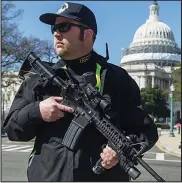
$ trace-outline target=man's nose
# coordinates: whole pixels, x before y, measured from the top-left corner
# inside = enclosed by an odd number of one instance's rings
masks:
[[[57,39],[62,39],[63,37],[63,33],[56,31],[55,30],[54,35]]]

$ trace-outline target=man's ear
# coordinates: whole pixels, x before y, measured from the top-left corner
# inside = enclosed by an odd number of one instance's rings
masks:
[[[84,32],[84,40],[88,39],[89,41],[89,39],[92,40],[93,34],[93,30],[89,29],[86,29]]]

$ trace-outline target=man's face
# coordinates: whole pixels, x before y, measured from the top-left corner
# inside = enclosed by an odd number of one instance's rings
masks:
[[[55,31],[53,35],[54,35],[54,47],[57,55],[58,55],[64,59],[70,58],[70,56],[72,57],[77,52],[83,48],[83,41],[80,41],[79,37],[80,35],[80,28],[78,27],[72,26],[69,31],[63,32]],[[68,18],[60,17],[59,16],[56,20],[55,24],[59,24],[65,22],[73,23],[75,24],[79,24],[79,23],[75,21]]]

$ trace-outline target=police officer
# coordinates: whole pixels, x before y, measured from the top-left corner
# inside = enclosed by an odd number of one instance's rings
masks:
[[[49,82],[42,84],[42,82],[37,74],[29,74],[23,82],[18,91],[15,97],[8,115],[5,122],[5,126],[8,136],[11,141],[29,141],[35,137],[34,147],[30,156],[27,174],[29,181],[130,181],[129,175],[120,168],[118,163],[119,159],[116,153],[107,145],[107,141],[91,124],[87,126],[79,140],[75,151],[72,151],[64,146],[61,142],[73,118],[73,108],[62,104],[63,99],[58,88]],[[139,106],[141,105],[140,91],[137,85],[124,69],[109,63],[106,63],[103,57],[97,54],[93,49],[94,42],[97,34],[97,25],[95,17],[92,11],[82,4],[67,2],[61,7],[57,13],[47,13],[40,16],[40,21],[50,25],[54,41],[54,46],[56,53],[60,58],[58,62],[52,66],[60,77],[66,81],[66,75],[61,68],[65,66],[70,67],[78,78],[84,73],[89,72],[95,73],[97,80],[97,85],[100,91],[103,96],[109,96],[108,100],[111,100],[113,114],[112,123],[125,131],[127,135],[134,138],[136,142],[142,141],[147,144],[146,151],[154,145],[158,138],[156,127],[153,122],[149,117]],[[100,157],[102,158],[102,166],[107,170],[103,173],[98,175],[93,172],[92,168]]]

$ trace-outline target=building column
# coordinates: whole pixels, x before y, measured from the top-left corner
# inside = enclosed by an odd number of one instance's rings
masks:
[[[144,86],[146,89],[147,85],[147,78],[149,77],[145,76],[144,79]]]
[[[155,79],[153,75],[152,77],[152,88],[153,88],[155,84]]]
[[[171,83],[171,79],[169,79],[168,85],[168,89],[170,87]]]
[[[155,78],[155,85],[158,85],[158,78]]]
[[[165,89],[165,84],[163,79],[162,83],[163,81],[163,89]]]
[[[162,88],[161,81],[161,79],[159,79],[159,84],[160,88]]]
[[[163,80],[161,78],[161,87],[163,90]]]
[[[141,76],[138,76],[138,85],[140,89],[141,83],[140,84]]]
[[[163,80],[161,78],[160,82],[161,86],[161,89],[163,89]]]

